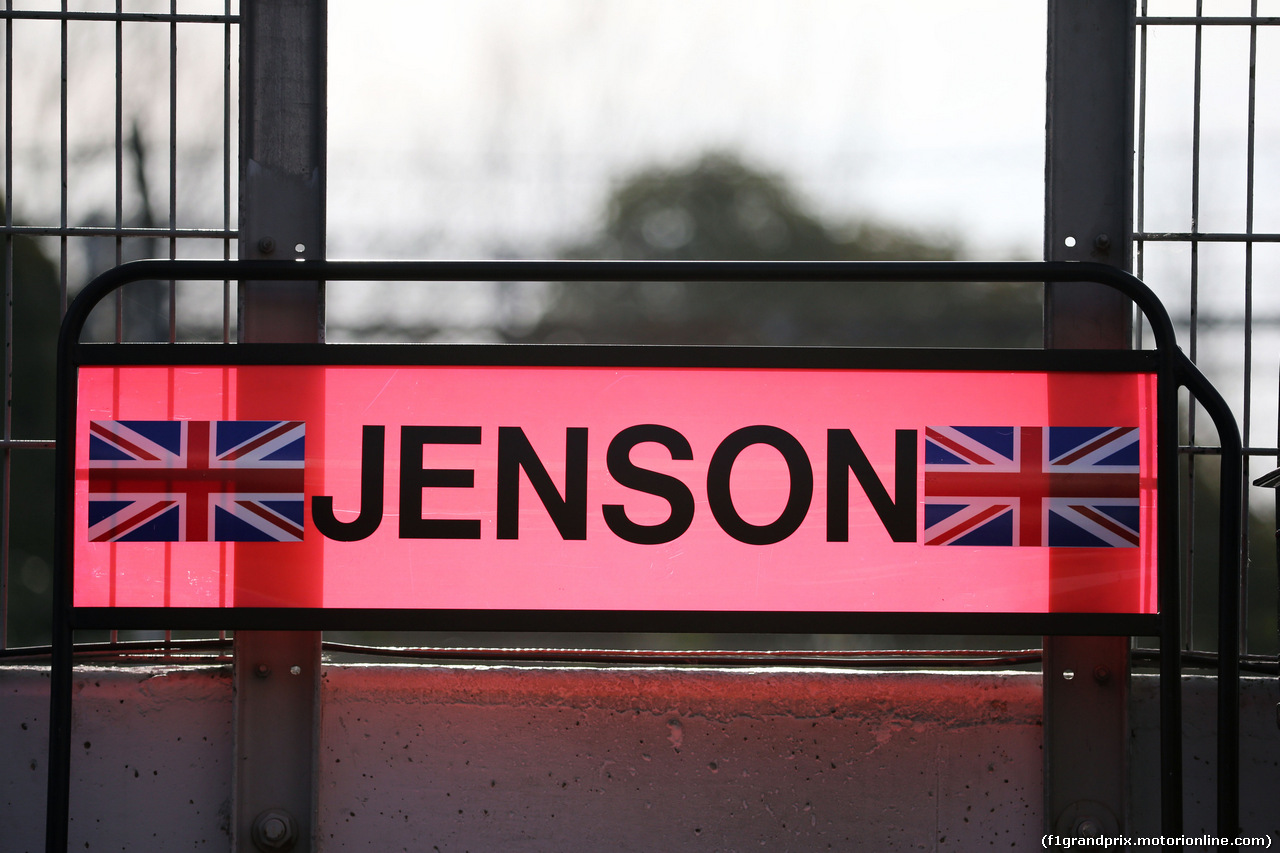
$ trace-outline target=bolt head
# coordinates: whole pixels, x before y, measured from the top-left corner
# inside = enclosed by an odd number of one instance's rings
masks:
[[[1076,822],[1074,829],[1077,838],[1098,838],[1102,836],[1103,832],[1103,826],[1099,821],[1091,817],[1083,817]]]
[[[262,836],[268,841],[277,843],[285,838],[288,834],[288,825],[284,820],[277,816],[272,816],[263,822],[262,829]]]
[[[296,821],[289,813],[281,809],[269,809],[259,814],[254,820],[251,827],[251,840],[257,849],[266,853],[273,851],[288,851],[294,847],[298,839],[298,829]]]

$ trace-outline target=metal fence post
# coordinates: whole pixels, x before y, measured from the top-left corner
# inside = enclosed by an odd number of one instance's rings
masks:
[[[1048,0],[1045,260],[1099,261],[1130,270],[1132,218],[1134,4],[1131,0]],[[1128,742],[1129,638],[1045,637],[1043,670],[1045,762],[1045,831],[1066,836],[1115,835],[1128,827]],[[1046,286],[1046,346],[1058,348],[1126,348],[1131,346],[1132,310],[1120,294],[1101,287]]]
[[[241,9],[240,228],[239,254],[242,259],[324,259],[325,250],[325,155],[327,6],[325,0],[245,0]],[[239,853],[261,850],[313,850],[317,810],[315,773],[319,726],[320,632],[240,631],[234,641],[235,743],[233,849]],[[239,300],[240,341],[247,342],[315,342],[323,339],[324,305],[323,282],[241,282]],[[266,595],[259,582],[269,556],[237,544],[237,600],[252,594]],[[291,558],[305,567],[307,543],[298,543]],[[305,598],[314,592],[292,590]]]

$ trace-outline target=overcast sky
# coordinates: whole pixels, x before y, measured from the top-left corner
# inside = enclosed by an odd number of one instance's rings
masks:
[[[709,150],[730,150],[786,176],[819,211],[834,220],[871,215],[920,230],[943,231],[962,237],[976,255],[1039,257],[1043,201],[1044,4],[1022,0],[875,3],[844,0],[475,0],[467,2],[387,2],[330,6],[330,255],[435,257],[500,252],[534,256],[595,226],[610,184],[646,164],[683,162]]]

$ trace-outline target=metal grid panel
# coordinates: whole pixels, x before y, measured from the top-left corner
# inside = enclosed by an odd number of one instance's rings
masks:
[[[31,288],[26,255],[38,250],[48,257],[58,305],[65,310],[69,288],[108,266],[140,256],[231,258],[237,236],[234,205],[238,2],[63,2],[60,7],[7,0],[0,16],[4,23],[5,107],[3,260],[5,273],[5,408],[0,458],[4,511],[0,516],[0,650],[33,636],[9,604],[44,614],[40,594],[47,589],[47,562],[21,543],[28,523],[9,509],[31,497],[24,460],[49,457],[51,430],[26,426],[28,415],[44,403],[24,397],[22,375],[34,359],[23,355],[22,335],[33,325],[23,310],[24,288]],[[1280,349],[1280,307],[1254,291],[1254,281],[1280,264],[1280,219],[1271,200],[1253,190],[1273,183],[1280,169],[1260,154],[1275,131],[1276,59],[1280,54],[1280,8],[1264,9],[1259,3],[1141,1],[1138,20],[1139,54],[1136,268],[1139,276],[1174,283],[1163,296],[1184,324],[1187,350],[1236,402],[1249,456],[1275,456],[1276,356]],[[182,283],[164,282],[118,299],[111,327],[94,332],[105,339],[230,339],[235,307],[226,287],[217,306],[183,292]],[[1234,86],[1244,101],[1235,145],[1238,175],[1220,176],[1217,114],[1205,108]],[[1246,590],[1254,625],[1247,651],[1274,651],[1274,626],[1258,626],[1258,613],[1275,612],[1275,591],[1255,577]],[[1186,436],[1187,476],[1194,503],[1205,503],[1196,475],[1213,449],[1191,405]],[[1189,616],[1202,608],[1188,585],[1188,647],[1211,646],[1211,638]],[[1172,153],[1168,127],[1186,125],[1187,145]],[[1254,575],[1273,559],[1254,535]],[[1188,524],[1187,553],[1213,552],[1197,543],[1193,524]],[[1244,68],[1224,68],[1222,43]],[[1270,494],[1245,494],[1255,511]],[[1219,188],[1233,182],[1244,189],[1225,198]],[[1183,106],[1180,116],[1165,108],[1179,97]]]
[[[141,257],[232,258],[236,253],[236,109],[239,3],[232,0],[44,3],[7,0],[0,14],[3,25],[4,84],[3,262],[5,275],[4,348],[4,419],[0,447],[0,652],[48,640],[53,387],[50,381],[58,322],[76,288],[104,269]],[[186,292],[181,282],[146,282],[119,296],[90,334],[104,340],[230,340],[235,316],[229,283],[219,296]]]
[[[1255,192],[1280,177],[1275,141],[1280,131],[1280,115],[1274,110],[1280,73],[1280,7],[1258,2],[1141,0],[1136,21],[1138,41],[1135,202],[1135,272],[1155,283],[1179,326],[1183,348],[1231,401],[1245,442],[1247,484],[1253,456],[1252,477],[1271,469],[1267,457],[1276,457],[1277,363],[1280,358],[1280,301],[1272,290],[1254,288],[1280,271],[1280,212],[1271,194]],[[1184,486],[1188,494],[1184,533],[1184,645],[1190,650],[1216,650],[1209,615],[1214,612],[1211,567],[1206,565],[1214,547],[1210,523],[1219,496],[1209,484],[1215,477],[1217,440],[1192,401],[1186,401],[1182,439]],[[1242,652],[1271,656],[1277,652],[1274,538],[1268,528],[1273,491],[1244,488],[1246,564],[1242,594]]]

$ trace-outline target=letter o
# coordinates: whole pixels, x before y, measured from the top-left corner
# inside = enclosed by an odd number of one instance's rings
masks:
[[[813,497],[813,470],[805,450],[796,438],[781,428],[765,425],[753,425],[736,430],[724,439],[713,454],[708,467],[707,488],[709,507],[719,526],[734,539],[748,544],[765,545],[781,541],[796,531],[806,516]],[[730,476],[733,465],[742,451],[754,444],[769,445],[780,452],[789,470],[790,489],[785,507],[777,519],[767,524],[759,525],[749,523],[741,517],[733,503],[730,487]]]

